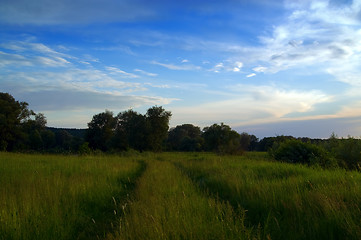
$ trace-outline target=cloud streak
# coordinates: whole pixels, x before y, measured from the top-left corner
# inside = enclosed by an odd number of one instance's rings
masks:
[[[189,64],[176,65],[174,64],[163,63],[156,61],[151,61],[151,64],[158,65],[166,68],[170,70],[177,70],[188,71],[197,70],[201,70],[201,67]]]

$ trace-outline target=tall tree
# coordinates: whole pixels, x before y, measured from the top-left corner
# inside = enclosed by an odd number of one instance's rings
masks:
[[[205,149],[209,151],[215,151],[223,154],[225,153],[232,154],[236,154],[242,151],[240,144],[240,136],[237,132],[233,130],[227,125],[220,123],[222,125],[214,124],[209,127],[204,128],[202,136],[203,136],[205,143]]]
[[[14,148],[17,141],[22,138],[21,125],[23,122],[28,120],[34,113],[33,111],[28,109],[28,103],[24,102],[19,102],[14,99],[9,93],[0,93],[0,150],[6,150],[10,151]]]
[[[89,147],[93,148],[94,149],[99,149],[103,151],[109,150],[111,147],[111,141],[114,135],[114,133],[116,126],[116,120],[113,116],[112,112],[106,110],[105,112],[94,115],[91,122],[88,123],[88,129],[86,135],[86,139],[89,143]]]
[[[153,106],[147,110],[146,117],[147,123],[149,127],[148,138],[148,145],[151,151],[161,151],[163,148],[163,146],[167,137],[169,126],[169,121],[171,116],[172,116],[171,112],[167,111],[162,107],[160,106]]]
[[[116,132],[114,140],[114,144],[117,149],[124,150],[128,149],[129,147],[137,150],[142,151],[147,148],[147,139],[148,129],[146,120],[145,116],[138,113],[132,110],[128,110],[118,114],[117,117],[117,123]]]
[[[169,131],[167,143],[168,143],[168,147],[170,150],[183,151],[200,151],[202,147],[203,142],[203,138],[201,136],[201,132],[200,128],[191,124],[182,124],[184,125],[179,125]]]

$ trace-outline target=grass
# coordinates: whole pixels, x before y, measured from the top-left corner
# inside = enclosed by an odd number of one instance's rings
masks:
[[[111,231],[111,225],[120,219],[115,215],[119,210],[116,204],[126,201],[127,190],[126,183],[131,187],[132,182],[142,170],[142,164],[137,159],[112,157],[88,157],[41,155],[32,155],[0,153],[0,239],[93,239],[106,234],[105,231]]]
[[[247,224],[252,226],[260,224],[262,231],[262,238],[283,239],[361,239],[361,174],[357,172],[348,172],[344,170],[330,170],[314,169],[303,166],[260,160],[259,156],[231,157],[208,156],[205,158],[201,155],[194,155],[175,162],[183,171],[187,173],[200,188],[206,189],[211,193],[226,201],[230,202],[233,207],[247,210]]]
[[[167,158],[162,158],[163,155],[159,155],[158,160],[152,159],[148,159],[148,166],[147,170],[138,182],[138,186],[135,193],[135,199],[129,203],[126,207],[125,213],[121,223],[119,232],[111,239],[218,239],[248,239],[257,238],[255,229],[248,229],[244,227],[244,211],[235,212],[229,204],[207,196],[192,184],[191,180],[185,176],[170,163]]]
[[[361,173],[339,169],[327,170],[270,161],[265,153],[249,153],[243,156],[219,156],[208,153],[161,153],[125,154],[121,156],[77,156],[35,155],[7,153],[0,153],[0,239],[134,239],[361,239]]]

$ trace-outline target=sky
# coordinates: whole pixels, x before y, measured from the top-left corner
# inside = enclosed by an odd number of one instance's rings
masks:
[[[29,103],[29,108],[47,117],[49,127],[86,128],[93,115],[109,110],[115,114],[130,109],[143,114],[152,106],[161,106],[172,113],[170,127],[188,123],[201,127],[223,122],[239,132],[254,134],[259,138],[283,135],[292,135],[296,137],[327,138],[334,132],[340,137],[361,137],[361,0],[210,0],[206,1],[196,0],[170,1],[160,0],[1,0],[0,5],[0,92],[8,92],[17,100]]]

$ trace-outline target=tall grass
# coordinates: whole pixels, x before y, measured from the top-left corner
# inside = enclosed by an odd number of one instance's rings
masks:
[[[142,170],[142,165],[137,159],[99,156],[79,157],[75,156],[29,155],[9,153],[0,153],[0,239],[95,239],[105,235],[107,231],[111,231],[111,226],[117,222],[120,205],[125,199],[132,182]]]
[[[207,153],[126,154],[122,157],[110,156],[71,156],[33,155],[0,153],[0,239],[163,239],[324,239],[361,239],[361,173],[353,171],[339,170],[326,170],[270,161],[266,155],[259,153],[242,156],[219,156]]]
[[[246,225],[254,226],[260,224],[262,231],[262,238],[283,239],[361,239],[361,174],[357,172],[348,172],[344,170],[330,170],[314,169],[302,166],[259,160],[259,154],[255,156],[251,155],[240,157],[223,157],[207,155],[206,157],[201,154],[196,155],[183,155],[183,160],[177,159],[176,164],[194,180],[201,188],[206,189],[223,200],[229,201],[233,207],[247,210],[246,217]]]
[[[147,170],[139,180],[135,195],[135,199],[125,206],[125,213],[120,225],[120,229],[117,235],[113,236],[113,239],[137,239],[141,240],[146,239],[247,239],[256,238],[256,228],[252,231],[243,226],[244,212],[240,211],[236,213],[229,204],[217,200],[206,196],[192,183],[190,179],[183,175],[167,160],[176,155],[170,154],[170,155],[165,154],[154,157],[159,160],[149,159],[147,163]]]

